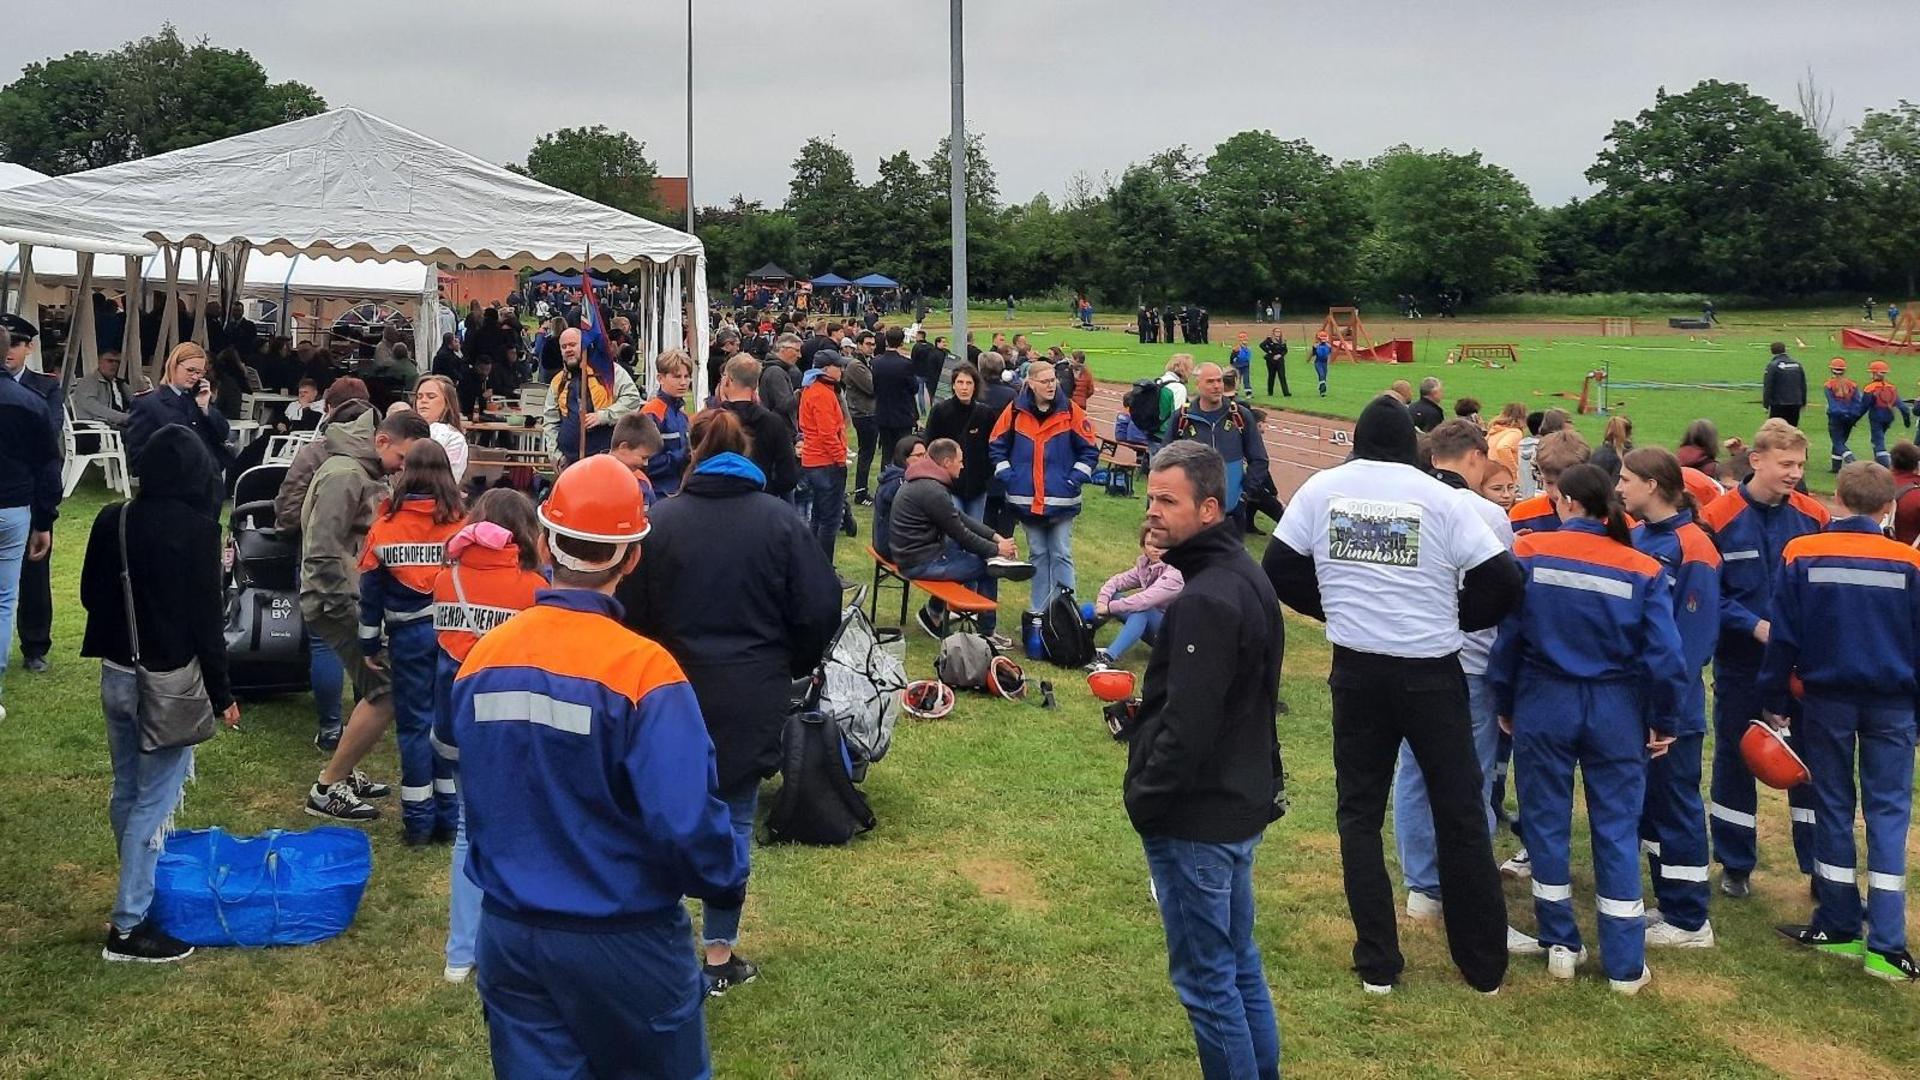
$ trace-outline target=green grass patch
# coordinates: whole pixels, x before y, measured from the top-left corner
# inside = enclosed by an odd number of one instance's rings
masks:
[[[1166,980],[1164,946],[1139,845],[1120,803],[1123,750],[1108,738],[1080,674],[1030,663],[1029,674],[1055,682],[1057,711],[968,695],[947,721],[905,722],[867,786],[880,827],[846,849],[759,848],[742,951],[763,965],[763,978],[708,1009],[719,1077],[1112,1077],[1193,1075],[1194,1057],[1185,1016]],[[8,720],[0,726],[0,1077],[475,1076],[487,1073],[485,1030],[473,989],[440,982],[446,911],[446,849],[406,850],[392,818],[372,825],[376,870],[357,924],[341,940],[303,949],[203,952],[176,969],[104,964],[97,956],[116,871],[105,808],[110,776],[92,662],[80,659],[77,583],[85,530],[106,496],[90,486],[67,503],[56,543],[57,642],[52,673],[7,675]],[[1611,994],[1594,968],[1569,987],[1551,983],[1538,962],[1519,962],[1503,995],[1484,1000],[1453,975],[1439,929],[1403,924],[1410,964],[1402,990],[1386,1000],[1362,995],[1352,974],[1333,813],[1325,641],[1316,624],[1289,618],[1282,727],[1294,811],[1268,831],[1256,874],[1258,926],[1292,1075],[1329,1077],[1617,1077],[1902,1076],[1920,1053],[1920,1023],[1911,992],[1872,981],[1844,962],[1797,953],[1769,927],[1806,916],[1805,882],[1793,871],[1782,799],[1764,801],[1763,860],[1754,901],[1715,905],[1720,950],[1653,955],[1654,985],[1633,1000]],[[285,698],[246,705],[243,730],[205,745],[181,821],[242,831],[309,827],[299,796],[319,766],[310,702]],[[1140,502],[1092,494],[1074,536],[1084,589],[1133,560]],[[863,511],[861,542],[841,541],[840,571],[869,581]],[[1583,926],[1593,927],[1591,863],[1575,854]],[[910,669],[930,674],[933,643],[913,630]],[[1515,924],[1533,925],[1526,887],[1508,887]],[[390,742],[368,764],[373,775],[392,780],[397,769]],[[1024,585],[1003,595],[1003,626],[1024,607]]]

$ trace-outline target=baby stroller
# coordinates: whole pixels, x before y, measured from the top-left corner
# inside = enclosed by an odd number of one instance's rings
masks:
[[[299,539],[283,537],[275,526],[273,499],[287,470],[285,465],[262,465],[247,470],[236,479],[234,506],[229,518],[229,535],[225,553],[227,613],[226,636],[230,677],[235,694],[252,696],[306,691],[311,687],[305,631],[299,605]]]

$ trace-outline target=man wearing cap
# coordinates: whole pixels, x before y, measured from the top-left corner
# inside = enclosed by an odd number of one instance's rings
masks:
[[[24,667],[30,672],[38,673],[48,671],[53,615],[50,575],[50,539],[47,549],[40,557],[27,559],[19,570],[17,624]],[[61,446],[59,436],[65,425],[65,396],[58,377],[29,369],[25,363],[38,329],[24,318],[10,314],[3,317],[9,342],[4,361],[4,374],[39,399],[54,434],[57,455]],[[0,649],[5,647],[6,639],[0,637]]]
[[[52,527],[61,493],[59,432],[47,413],[45,400],[13,378],[0,377],[0,676],[4,676],[21,587],[23,564],[45,566],[51,549]],[[8,334],[7,370],[22,365],[35,332],[33,325],[13,315],[0,315],[0,329]],[[7,714],[0,704],[0,720]]]
[[[841,353],[833,348],[821,348],[814,353],[814,368],[803,377],[799,400],[801,484],[810,506],[811,531],[831,564],[843,517],[847,471],[846,415],[840,399],[839,385],[846,362]]]
[[[478,642],[461,666],[452,690],[453,742],[458,746],[470,848],[467,873],[484,895],[476,962],[496,1076],[709,1076],[701,975],[683,897],[691,895],[724,907],[742,905],[747,877],[747,837],[736,834],[717,789],[715,755],[697,699],[680,666],[663,647],[624,628],[615,588],[638,564],[648,523],[637,478],[617,461],[600,454],[563,470],[540,513],[542,558],[552,562],[555,587]]]

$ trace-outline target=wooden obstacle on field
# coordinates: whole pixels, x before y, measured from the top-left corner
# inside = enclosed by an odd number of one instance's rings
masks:
[[[1601,317],[1600,322],[1601,337],[1629,337],[1635,335],[1635,320],[1630,317]]]
[[[1329,342],[1333,352],[1331,359],[1354,361],[1364,358],[1372,359],[1376,345],[1360,317],[1358,307],[1329,307],[1318,337]]]
[[[1464,343],[1448,354],[1448,363],[1464,362],[1473,363],[1484,368],[1495,368],[1518,364],[1520,360],[1516,345],[1509,343]]]

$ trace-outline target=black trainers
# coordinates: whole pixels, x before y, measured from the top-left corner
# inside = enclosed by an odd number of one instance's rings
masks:
[[[324,787],[317,781],[311,788],[306,801],[305,812],[312,816],[353,823],[369,822],[380,817],[380,810],[359,798],[348,781],[341,781]]]
[[[125,935],[110,927],[102,953],[103,959],[112,962],[160,963],[176,962],[193,954],[194,948],[162,932],[148,920],[141,923]]]
[[[370,780],[361,770],[355,769],[350,774],[347,781],[354,795],[360,799],[372,799],[388,797],[391,793],[390,785]]]
[[[1015,582],[1023,582],[1031,579],[1035,573],[1035,567],[1031,562],[1015,559],[1008,559],[996,556],[985,561],[988,577]]]
[[[1866,953],[1864,942],[1859,938],[1842,938],[1806,924],[1790,924],[1775,927],[1778,933],[1799,945],[1823,953],[1862,959]]]
[[[730,989],[752,981],[758,976],[758,967],[735,953],[726,963],[718,965],[703,964],[708,997],[720,997]]]
[[[850,539],[858,536],[858,526],[850,506],[843,514],[840,528],[842,533]]]
[[[916,621],[922,630],[930,636],[937,640],[942,639],[941,620],[933,615],[929,609],[923,606],[916,614]]]
[[[1730,871],[1724,871],[1719,890],[1726,896],[1736,899],[1743,899],[1748,897],[1751,891],[1749,875]]]
[[[28,672],[38,674],[47,672],[50,668],[50,664],[44,655],[24,658],[23,666]]]
[[[331,754],[337,749],[342,731],[341,727],[335,726],[317,731],[313,741],[315,748],[323,753]]]

